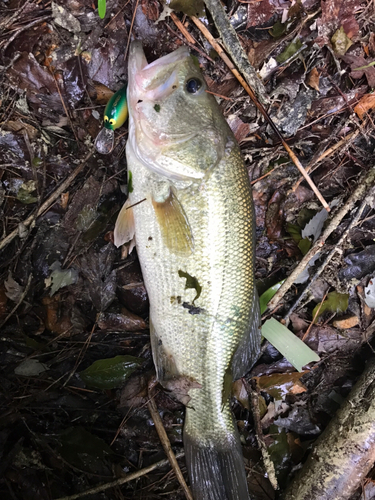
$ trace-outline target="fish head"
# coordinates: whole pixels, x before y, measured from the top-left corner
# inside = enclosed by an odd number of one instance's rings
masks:
[[[194,179],[198,180],[206,178],[223,157],[228,140],[233,141],[233,136],[213,96],[206,92],[207,86],[199,67],[190,55],[187,47],[180,47],[175,51],[148,64],[140,42],[133,42],[130,49],[129,60],[128,100],[130,121],[129,126],[129,136],[130,146],[139,160],[151,170],[172,179],[179,180]]]

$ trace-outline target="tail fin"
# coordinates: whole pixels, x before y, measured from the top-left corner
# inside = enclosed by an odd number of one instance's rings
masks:
[[[249,500],[249,496],[246,475],[241,447],[238,435],[233,435],[224,443],[209,442],[191,437],[186,431],[184,434],[184,444],[186,461],[194,500]]]

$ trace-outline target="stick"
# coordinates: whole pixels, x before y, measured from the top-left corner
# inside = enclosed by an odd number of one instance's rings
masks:
[[[303,467],[286,492],[283,500],[349,500],[362,483],[375,462],[375,366],[373,359],[350,393],[344,404],[318,439],[313,449]]]
[[[226,13],[220,1],[216,0],[204,0],[207,7],[211,14],[217,29],[227,51],[230,55],[234,63],[240,71],[248,84],[254,91],[260,101],[265,104],[269,102],[269,100],[264,87],[261,81],[258,77],[254,68],[250,63],[246,54],[240,43],[240,42],[234,29],[230,23]],[[196,18],[192,18],[195,23]]]
[[[185,37],[187,41],[191,44],[195,44],[196,42],[194,38],[193,38],[179,19],[176,14],[172,11],[170,14],[171,17],[173,21],[178,28]]]
[[[153,397],[152,394],[152,389],[153,383],[149,383],[149,400],[147,406],[153,420],[162,445],[165,452],[179,482],[185,494],[186,500],[194,500],[190,490],[185,481],[173,451],[171,447],[169,439],[165,430]]]
[[[92,149],[86,156],[82,162],[68,177],[47,199],[40,207],[35,215],[30,215],[27,219],[23,221],[24,226],[29,227],[34,220],[45,212],[58,198],[68,187],[84,168],[88,160],[90,159],[94,152]],[[8,245],[18,234],[18,227],[0,241],[0,251]]]
[[[286,142],[268,114],[262,103],[258,101],[254,92],[246,82],[219,44],[215,40],[204,24],[196,17],[192,16],[191,19],[201,31],[240,83],[244,88],[257,107],[279,139],[288,153],[291,159],[305,179],[323,206],[328,212],[330,209],[327,203],[307,173],[297,157]],[[237,41],[239,45],[238,38]]]
[[[134,472],[127,475],[114,481],[102,484],[92,488],[80,493],[68,496],[62,497],[56,500],[75,500],[83,497],[89,495],[95,494],[106,490],[112,488],[119,486],[148,474],[154,470],[165,466],[169,464],[169,459],[164,459],[153,464],[149,466]],[[184,456],[184,452],[181,452],[176,455],[176,458],[180,458]]]
[[[334,216],[320,238],[315,243],[308,253],[303,258],[273,297],[269,303],[268,306],[270,310],[274,309],[279,302],[294,282],[297,277],[304,269],[313,256],[321,250],[326,240],[338,226],[344,217],[354,206],[356,202],[364,196],[368,187],[372,185],[375,181],[375,168],[373,167],[365,174],[359,182],[355,190],[344,205]]]

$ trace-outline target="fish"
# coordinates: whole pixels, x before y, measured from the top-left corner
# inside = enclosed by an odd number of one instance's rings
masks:
[[[128,197],[118,216],[114,232],[114,242],[118,246],[134,240],[150,302],[149,320],[152,352],[158,381],[186,406],[183,439],[189,480],[195,500],[245,500],[249,498],[246,474],[238,430],[230,406],[231,382],[246,375],[258,357],[261,339],[259,302],[254,277],[255,241],[254,212],[249,177],[237,143],[213,95],[207,92],[207,85],[197,61],[184,46],[148,64],[140,41],[135,41],[129,46],[128,81],[129,134],[126,149],[128,172]]]

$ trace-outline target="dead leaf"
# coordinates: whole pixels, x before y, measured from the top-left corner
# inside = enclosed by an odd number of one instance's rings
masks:
[[[344,55],[351,46],[353,43],[350,39],[345,32],[344,28],[341,26],[334,34],[331,39],[331,42],[335,53],[340,56]]]
[[[307,84],[311,87],[319,92],[319,79],[320,75],[317,69],[314,67],[310,72],[307,78]]]
[[[250,411],[249,396],[244,383],[243,383],[242,379],[238,379],[233,383],[232,388],[232,393],[233,395],[242,405],[244,407]]]
[[[130,312],[124,308],[122,308],[120,313],[101,313],[98,320],[98,325],[100,329],[105,330],[113,330],[126,331],[133,332],[147,329],[148,327],[147,323],[140,317]]]
[[[200,389],[202,386],[198,382],[187,377],[181,376],[182,377],[175,378],[167,381],[162,384],[167,390],[171,392],[171,396],[173,397],[186,406],[188,404],[191,398],[188,393],[191,388],[196,388]]]
[[[364,96],[362,98],[359,102],[354,108],[355,113],[357,114],[360,119],[363,119],[366,113],[370,110],[374,108],[375,108],[375,93],[373,94],[367,94]]]
[[[243,122],[237,115],[230,115],[227,117],[227,121],[231,129],[235,136],[238,143],[240,143],[251,133],[252,127],[253,129],[252,124]]]
[[[281,400],[286,394],[297,394],[306,391],[306,388],[299,379],[308,371],[302,371],[304,372],[299,372],[267,375],[259,377],[255,377],[260,390],[263,390],[269,394],[277,400]]]
[[[358,325],[359,323],[359,318],[357,316],[353,316],[343,319],[333,321],[333,326],[342,330],[352,328]]]
[[[61,194],[61,207],[65,210],[67,209],[69,198],[69,192],[66,192]]]
[[[371,88],[375,87],[375,68],[372,64],[375,60],[374,58],[366,59],[361,56],[353,54],[347,54],[340,57],[345,62],[350,65],[351,71],[350,76],[354,79],[360,79],[364,75],[366,76],[368,84]]]
[[[6,290],[5,295],[11,300],[16,303],[18,303],[22,296],[24,289],[24,287],[18,284],[13,278],[11,272],[9,272],[7,280],[4,281],[5,288]]]

